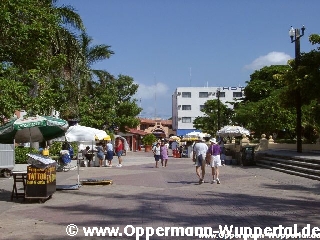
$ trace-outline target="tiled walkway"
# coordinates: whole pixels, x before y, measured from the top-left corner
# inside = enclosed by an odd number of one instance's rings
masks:
[[[111,226],[123,228],[130,224],[136,227],[182,227],[209,226],[217,230],[220,225],[232,225],[241,227],[271,227],[280,225],[293,228],[293,224],[298,224],[298,228],[302,228],[309,224],[313,227],[320,227],[320,182],[256,167],[225,166],[221,168],[221,185],[208,183],[211,179],[211,169],[207,166],[206,183],[199,185],[194,166],[190,158],[175,159],[170,157],[168,168],[154,168],[154,161],[151,153],[137,152],[130,152],[124,159],[124,167],[120,168],[93,167],[89,168],[80,168],[79,175],[81,179],[93,178],[102,179],[113,179],[113,185],[103,186],[83,186],[78,190],[56,191],[52,198],[43,204],[14,202],[10,202],[10,195],[13,179],[0,178],[0,239],[85,239],[83,231],[79,231],[77,236],[69,237],[66,233],[66,225],[75,223],[79,228],[96,226],[100,227]],[[78,175],[76,171],[57,173],[57,184],[76,184]],[[190,237],[158,237],[154,236],[149,239],[199,239]],[[89,239],[110,239],[106,237],[92,237]],[[133,237],[119,237],[116,239],[136,239]]]

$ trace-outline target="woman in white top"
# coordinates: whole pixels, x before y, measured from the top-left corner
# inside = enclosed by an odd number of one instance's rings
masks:
[[[158,168],[158,163],[160,159],[160,151],[161,149],[160,144],[158,141],[157,143],[152,149],[153,154],[154,152],[154,156],[156,164],[156,166],[154,167]]]

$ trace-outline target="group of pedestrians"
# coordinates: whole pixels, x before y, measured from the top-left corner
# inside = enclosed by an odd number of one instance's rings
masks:
[[[196,173],[199,179],[199,184],[204,183],[205,171],[206,165],[209,165],[211,168],[212,177],[211,184],[216,183],[221,184],[219,177],[219,167],[222,165],[220,156],[221,154],[221,148],[215,137],[209,140],[211,146],[208,146],[203,138],[199,138],[196,142],[193,147],[193,160],[195,163],[196,169]],[[159,141],[153,146],[152,151],[154,155],[155,163],[155,168],[157,168],[160,160],[162,167],[167,167],[168,159],[168,146],[164,140]]]
[[[168,148],[169,148],[167,143],[163,140],[160,141],[158,141],[154,147],[153,145],[152,152],[153,152],[156,165],[154,166],[157,168],[159,167],[158,164],[161,159],[161,163],[162,167],[167,167],[168,161]]]
[[[107,140],[106,145],[101,142],[97,143],[95,148],[97,149],[93,151],[92,151],[88,145],[84,151],[82,152],[85,157],[88,161],[88,165],[90,168],[90,163],[93,159],[93,153],[96,152],[98,160],[99,160],[99,166],[102,167],[103,165],[103,161],[106,160],[107,162],[106,166],[108,167],[112,167],[112,161],[114,156],[114,152],[118,159],[118,165],[115,166],[118,167],[122,167],[122,156],[124,149],[123,143],[121,139],[117,138],[115,142],[115,146],[114,147],[111,141],[112,140]]]
[[[199,178],[199,184],[200,184],[204,183],[205,171],[206,164],[210,165],[210,166],[212,170],[212,177],[211,184],[215,183],[219,184],[221,183],[219,177],[219,168],[221,165],[220,153],[221,153],[220,147],[216,139],[217,138],[213,138],[209,140],[210,144],[209,148],[208,146],[204,141],[204,139],[200,139],[194,144],[193,149],[193,160],[195,163],[196,169],[196,173]]]

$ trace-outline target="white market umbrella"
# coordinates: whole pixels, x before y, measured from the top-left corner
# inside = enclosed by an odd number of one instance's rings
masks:
[[[194,132],[187,133],[186,136],[191,137],[199,137],[201,133],[200,132],[192,131]]]
[[[92,142],[92,146],[96,140],[102,140],[106,138],[109,136],[105,131],[94,128],[84,126],[80,125],[70,126],[69,128],[65,134],[65,137],[68,142]],[[78,174],[78,186],[80,186],[79,167],[79,159],[77,164]]]
[[[69,142],[77,142],[86,141],[86,142],[99,140],[103,140],[103,139],[108,137],[108,134],[103,130],[101,130],[89,127],[79,125],[75,125],[70,127],[69,128],[65,134],[66,140]]]
[[[248,135],[250,135],[250,131],[240,126],[224,126],[223,128],[218,131],[217,130],[217,135],[223,137],[233,137],[242,136],[243,134]]]

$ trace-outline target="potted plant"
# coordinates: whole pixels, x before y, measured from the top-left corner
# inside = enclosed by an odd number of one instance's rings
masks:
[[[151,151],[152,145],[153,143],[157,141],[157,137],[156,139],[155,135],[152,134],[148,134],[142,138],[142,141],[145,147],[145,152],[147,152]]]

